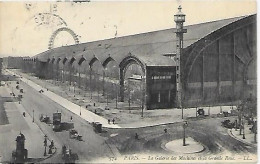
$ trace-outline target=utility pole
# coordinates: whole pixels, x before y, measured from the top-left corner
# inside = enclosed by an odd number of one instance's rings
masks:
[[[175,57],[176,65],[176,103],[177,107],[182,107],[182,90],[181,73],[181,58],[183,46],[183,34],[187,32],[187,29],[183,29],[183,24],[185,21],[185,14],[183,14],[181,10],[183,8],[180,6],[179,5],[178,10],[179,10],[177,14],[174,15],[174,20],[176,23],[176,32],[175,30],[176,36],[176,40],[177,38],[176,45],[177,49],[176,50],[176,59]]]

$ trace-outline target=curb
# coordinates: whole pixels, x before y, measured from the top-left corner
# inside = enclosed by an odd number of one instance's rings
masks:
[[[160,126],[166,125],[177,124],[181,123],[186,120],[184,119],[182,120],[173,122],[169,122],[161,123],[150,125],[144,125],[133,127],[123,127],[119,124],[115,124],[120,127],[113,127],[102,124],[102,128],[109,129],[117,129],[115,130],[124,129],[133,129],[146,128]],[[49,90],[49,91],[58,96],[59,96],[76,105],[78,105],[78,104],[66,98],[61,95],[56,93],[53,91]],[[37,83],[38,82],[33,81],[29,78],[24,78],[28,80],[29,80],[34,83],[46,89],[46,88]],[[80,117],[81,117],[81,116],[71,111],[65,107],[63,108],[65,108],[69,111],[75,114]],[[83,119],[89,123],[89,124],[93,123],[89,121],[84,119],[85,118],[81,118]],[[107,118],[97,115],[98,116],[103,118],[105,119]],[[9,71],[14,73],[17,74],[17,72]],[[89,110],[88,111],[94,114],[96,114]],[[200,117],[195,117],[193,118],[197,119]],[[58,102],[54,101],[55,102],[59,104],[60,105]],[[26,74],[29,76],[31,75]],[[31,87],[33,86],[28,85]],[[49,96],[44,95],[47,97]],[[84,108],[84,109],[88,110],[85,108]],[[210,118],[212,118],[211,116]]]
[[[251,146],[255,148],[257,148],[257,145],[247,142],[246,141],[235,136],[234,135],[232,132],[232,129],[227,129],[227,133],[230,134],[228,135],[235,139],[243,143]]]
[[[196,143],[197,141],[199,145],[200,144],[203,148],[202,150],[196,151],[189,153],[185,153],[175,152],[170,150],[165,147],[165,145],[170,141],[163,141],[161,144],[161,148],[168,152],[172,152],[178,154],[188,154],[186,155],[193,154],[198,154],[203,152],[208,149],[204,146],[206,145],[203,145],[203,144],[199,142],[194,139],[193,139]]]
[[[52,157],[52,156],[56,154],[57,150],[57,147],[52,148],[54,149],[54,152],[53,153],[46,156],[43,156],[43,158],[39,158],[32,161],[29,161],[29,163],[32,163],[37,162],[37,163],[45,160]],[[40,126],[35,122],[36,125],[43,134],[45,134]],[[26,110],[27,115],[28,115],[32,118],[31,114]],[[10,90],[10,88],[8,87],[5,88],[8,90]],[[52,141],[47,137],[47,138],[49,141],[50,142]],[[16,103],[15,105],[17,105]],[[22,103],[21,104],[22,106]]]

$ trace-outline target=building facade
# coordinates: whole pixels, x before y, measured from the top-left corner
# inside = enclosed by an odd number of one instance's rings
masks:
[[[89,87],[93,86],[93,74],[100,76],[101,83],[104,83],[111,73],[107,73],[108,70],[113,70],[119,76],[113,77],[112,83],[118,86],[119,101],[126,101],[124,98],[125,73],[130,64],[136,64],[141,67],[143,78],[142,83],[144,84],[142,97],[144,104],[147,109],[169,108],[177,107],[176,96],[176,76],[176,44],[177,39],[174,33],[176,28],[163,30],[122,37],[55,48],[41,53],[31,58],[24,59],[22,69],[29,71],[34,72],[36,76],[47,79],[53,79],[61,81],[69,81],[69,85],[74,84]],[[187,26],[183,27],[188,31],[183,36],[183,47],[180,59],[180,63],[181,97],[183,107],[203,105],[234,104],[250,95],[256,96],[256,15],[249,16],[233,18]]]

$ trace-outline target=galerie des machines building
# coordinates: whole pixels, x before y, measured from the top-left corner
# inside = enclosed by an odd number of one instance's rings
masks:
[[[145,108],[149,109],[183,107],[203,105],[233,104],[250,96],[256,96],[256,15],[245,16],[209,22],[187,26],[183,26],[186,19],[179,6],[177,14],[174,15],[174,20],[176,24],[176,28],[169,29],[121,37],[79,44],[77,39],[75,39],[75,45],[52,48],[50,40],[49,50],[41,53],[31,58],[24,59],[23,70],[32,71],[38,76],[42,78],[48,79],[52,78],[59,81],[69,81],[68,85],[73,83],[80,87],[92,87],[94,72],[99,72],[100,79],[114,78],[113,82],[116,87],[116,91],[118,94],[118,101],[127,101],[124,95],[125,75],[129,65],[134,64],[139,65],[142,71],[141,81],[142,85],[142,97]],[[64,28],[56,31],[55,36],[60,31],[65,30],[75,35],[68,28]],[[117,74],[115,76],[106,72],[109,70]],[[107,88],[103,86],[103,91]],[[76,76],[80,78],[72,78]]]

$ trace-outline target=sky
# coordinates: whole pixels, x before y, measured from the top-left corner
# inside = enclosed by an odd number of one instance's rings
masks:
[[[252,0],[187,0],[185,1],[116,1],[93,1],[85,3],[57,2],[0,2],[0,57],[9,56],[33,56],[47,50],[50,38],[55,30],[64,27],[71,29],[77,36],[81,43],[98,40],[123,36],[165,29],[175,27],[174,15],[178,10],[178,6],[181,5],[183,9],[182,10],[186,15],[186,21],[183,25],[188,25],[241,16],[255,14],[256,12],[256,1]],[[64,31],[57,34],[57,36],[54,40],[54,47],[64,46],[76,43],[70,33]]]

